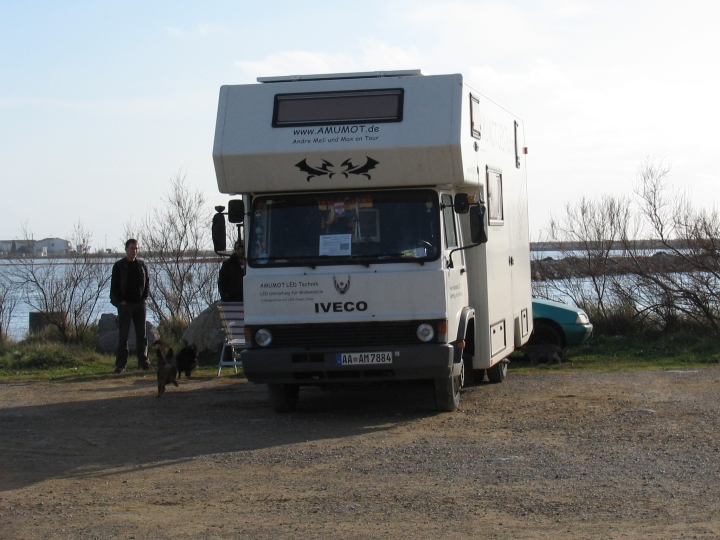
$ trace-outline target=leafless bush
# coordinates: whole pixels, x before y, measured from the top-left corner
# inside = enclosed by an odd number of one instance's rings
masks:
[[[210,248],[210,226],[212,215],[204,195],[199,191],[190,191],[185,180],[185,175],[178,173],[171,181],[170,191],[163,197],[161,207],[153,207],[138,225],[127,223],[125,227],[126,238],[134,237],[138,239],[151,276],[149,308],[162,326],[171,327],[188,323],[212,302],[216,296],[217,262],[206,257]]]
[[[612,313],[617,311],[619,299],[615,293],[617,286],[617,262],[613,256],[632,223],[629,199],[624,197],[604,196],[594,200],[583,197],[577,204],[566,204],[564,215],[559,218],[552,216],[546,239],[560,254],[560,262],[551,263],[540,260],[535,262],[539,280],[534,282],[533,287],[535,295],[549,298],[569,297],[573,302],[601,320],[609,321]]]
[[[106,261],[83,250],[75,250],[62,259],[50,258],[39,258],[31,252],[27,257],[9,260],[8,268],[10,281],[22,291],[23,298],[33,311],[42,312],[48,323],[57,328],[63,342],[81,342],[86,338],[97,315],[98,300],[105,292],[110,276],[110,268]],[[71,237],[73,246],[89,246],[92,234],[79,222],[75,227]],[[26,238],[30,236],[23,226]]]

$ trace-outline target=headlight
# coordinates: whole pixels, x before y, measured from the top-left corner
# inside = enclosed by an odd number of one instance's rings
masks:
[[[587,316],[584,312],[580,312],[577,317],[575,321],[575,324],[588,324],[589,320]]]
[[[272,341],[272,335],[270,331],[266,329],[262,328],[255,333],[255,340],[258,345],[262,347],[267,347]]]
[[[432,340],[435,334],[433,327],[430,324],[424,323],[418,326],[417,332],[417,336],[420,340],[424,342],[428,342]]]

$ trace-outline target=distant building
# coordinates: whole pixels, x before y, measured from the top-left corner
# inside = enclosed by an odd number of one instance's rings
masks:
[[[19,255],[28,254],[32,253],[37,256],[53,256],[64,255],[68,253],[72,250],[72,246],[71,242],[60,238],[47,238],[40,240],[0,240],[0,253],[8,254],[13,252]]]
[[[72,249],[71,242],[58,238],[47,238],[33,242],[33,251],[35,255],[45,256],[62,255],[69,253]]]
[[[27,241],[23,240],[0,240],[0,253],[7,254],[11,253],[22,254],[27,254],[31,253],[33,244],[32,240]]]

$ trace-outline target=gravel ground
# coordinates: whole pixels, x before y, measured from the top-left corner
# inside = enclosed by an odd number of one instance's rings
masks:
[[[502,385],[483,384],[464,389],[458,413],[435,413],[430,386],[397,386],[329,391],[302,389],[297,412],[280,416],[272,411],[264,388],[235,377],[184,379],[161,399],[156,399],[153,375],[130,373],[101,380],[0,384],[0,539],[66,538],[182,538],[473,538],[720,538],[720,369],[683,372],[659,371],[636,372],[512,374]]]

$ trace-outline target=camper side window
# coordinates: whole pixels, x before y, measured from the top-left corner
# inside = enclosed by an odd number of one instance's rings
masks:
[[[451,195],[442,195],[444,232],[445,244],[446,248],[453,248],[457,247],[457,234],[455,226],[454,212]]]
[[[470,93],[470,103],[471,135],[475,138],[480,139],[481,137],[480,108],[479,105],[479,100]]]
[[[487,187],[488,209],[488,217],[490,225],[502,225],[504,220],[503,203],[502,172],[488,168],[487,171]]]

